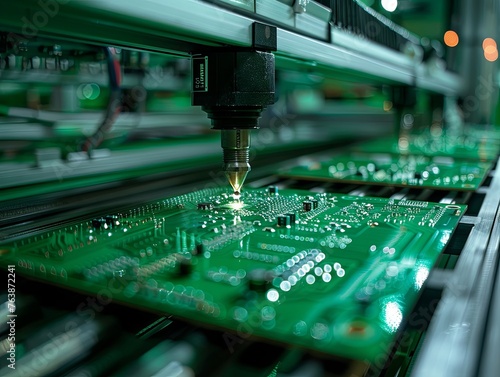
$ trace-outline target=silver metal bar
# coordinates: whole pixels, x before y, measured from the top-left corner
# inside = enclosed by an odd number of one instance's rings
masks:
[[[440,200],[440,203],[445,204],[453,204],[455,203],[455,199],[457,195],[457,192],[453,191],[451,192],[450,192],[444,197]]]
[[[476,191],[476,193],[481,194],[486,194],[488,192],[489,188],[490,187],[479,187]]]
[[[430,273],[428,278],[426,282],[426,289],[431,288],[437,289],[441,289],[446,286],[451,277],[453,273],[453,270],[447,270],[435,268]]]
[[[469,377],[475,375],[478,360],[479,360],[489,302],[495,276],[496,262],[498,258],[498,229],[496,229],[496,236],[492,236],[494,220],[499,209],[500,195],[500,173],[497,172],[492,181],[491,188],[488,192],[479,213],[481,221],[474,226],[463,249],[453,274],[444,291],[443,296],[434,315],[420,354],[417,360],[411,377],[452,377]]]
[[[391,196],[390,199],[399,200],[404,199],[408,194],[410,190],[408,189],[410,188],[404,188],[402,189]]]
[[[423,189],[418,195],[416,198],[416,200],[424,201],[428,201],[428,198],[433,194],[433,190],[429,189]]]
[[[0,173],[3,179],[0,184],[1,189],[28,184],[33,184],[52,181],[57,181],[89,175],[93,176],[127,169],[140,168],[154,164],[161,164],[174,163],[190,159],[203,158],[207,161],[217,161],[220,157],[220,147],[218,142],[214,141],[207,142],[198,145],[196,149],[190,149],[180,145],[172,145],[168,147],[163,147],[122,151],[111,151],[107,157],[92,159],[80,159],[68,162],[60,160],[49,161],[43,167],[34,167],[32,163],[6,163],[1,166]]]
[[[205,2],[196,0],[105,0],[77,0],[56,2],[57,10],[47,13],[37,0],[25,0],[21,2],[12,2],[1,11],[0,20],[3,28],[14,33],[9,37],[15,40],[31,39],[39,35],[45,35],[64,40],[75,40],[88,43],[123,46],[145,50],[171,53],[188,56],[190,52],[199,50],[201,45],[216,46],[227,45],[248,47],[252,45],[251,25],[256,20]],[[408,57],[400,52],[401,59],[384,59],[387,48],[372,44],[368,55],[363,48],[347,48],[306,37],[297,33],[278,29],[277,67],[308,66],[331,73],[354,74],[365,80],[370,79],[379,82],[394,82],[412,85],[416,83],[425,89],[451,94],[459,92],[461,78],[439,69],[429,80],[429,70],[415,70]]]
[[[481,220],[481,218],[480,217],[470,216],[466,216],[466,215],[461,218],[460,223],[465,224],[469,224],[473,225],[478,224]]]
[[[349,195],[362,197],[367,195],[366,194],[369,188],[369,186],[361,186],[350,192],[347,194]]]
[[[483,347],[483,353],[480,360],[478,376],[481,377],[487,377],[496,375],[500,369],[500,359],[498,356],[498,352],[500,345],[500,326],[498,326],[498,318],[500,318],[500,271],[497,271],[496,283],[495,284],[494,293],[492,297],[492,303],[488,321],[485,328],[485,339]],[[489,247],[496,255],[498,261],[498,251],[500,248],[500,210],[495,222],[492,238]]]
[[[277,66],[281,65],[279,57],[286,59],[294,58],[306,61],[313,68],[330,68],[347,72],[362,74],[377,78],[408,84],[413,84],[415,80],[413,69],[408,66],[395,63],[391,63],[380,59],[374,58],[359,51],[351,51],[346,48],[330,44],[284,30],[278,28],[278,37]],[[385,48],[380,48],[382,54]]]
[[[419,64],[416,70],[416,86],[445,94],[452,95],[455,93],[461,93],[466,89],[462,79],[456,74],[424,64]]]

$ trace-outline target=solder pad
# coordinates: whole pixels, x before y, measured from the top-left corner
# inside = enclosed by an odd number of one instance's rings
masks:
[[[380,359],[389,349],[402,323],[409,314],[431,269],[450,238],[466,208],[462,205],[447,205],[418,201],[363,197],[272,189],[245,189],[239,202],[225,189],[209,189],[175,197],[120,214],[94,219],[2,245],[1,266],[16,265],[16,273],[96,296],[100,308],[111,302],[118,302],[225,330],[222,334],[231,348],[236,340],[252,336],[284,344],[296,345],[326,354],[369,361]],[[78,314],[88,315],[83,302]]]
[[[340,155],[324,161],[319,161],[315,159],[304,159],[300,165],[290,168],[281,170],[278,174],[285,177],[322,181],[337,181],[364,184],[378,184],[396,186],[412,186],[448,190],[474,191],[481,185],[491,168],[491,162],[473,162],[465,160],[457,160],[451,157],[432,157],[409,155],[371,154],[350,154],[348,155]]]

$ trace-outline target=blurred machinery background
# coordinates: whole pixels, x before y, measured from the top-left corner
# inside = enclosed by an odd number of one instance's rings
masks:
[[[24,278],[18,266],[16,285],[16,370],[8,369],[8,295],[2,296],[1,318],[0,374],[43,376],[347,376],[495,376],[500,368],[496,353],[500,346],[500,280],[498,276],[500,173],[496,167],[500,148],[500,124],[498,52],[500,6],[496,0],[142,0],[27,0],[3,4],[0,20],[0,245],[7,244],[76,222],[138,207],[146,203],[207,188],[228,188],[228,192],[269,186],[359,196],[469,206],[444,252],[440,256],[391,349],[374,363],[331,357],[241,334],[228,340],[222,332],[169,315],[149,312],[111,302],[101,306],[90,296]],[[431,162],[443,172],[426,171]],[[0,247],[0,259],[10,250]],[[420,160],[404,160],[408,156],[420,156]],[[425,181],[434,172],[436,180]],[[7,269],[1,287],[7,284]]]

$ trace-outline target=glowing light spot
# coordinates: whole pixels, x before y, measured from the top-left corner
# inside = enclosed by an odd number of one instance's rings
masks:
[[[403,118],[403,124],[405,128],[412,128],[413,126],[414,120],[414,116],[411,114],[405,114]]]
[[[487,46],[484,50],[484,56],[487,61],[493,62],[497,60],[498,58],[498,51],[496,47],[491,45],[489,46]]]
[[[81,100],[94,100],[98,98],[100,94],[100,86],[95,83],[89,83],[85,84],[81,84],[77,89],[77,97]]]
[[[296,276],[295,275],[291,275],[288,279],[289,283],[293,286],[297,283],[298,280]]]
[[[318,322],[314,324],[310,331],[311,337],[318,340],[322,340],[328,337],[329,333],[329,329],[327,324]]]
[[[492,38],[485,38],[483,41],[482,46],[484,51],[484,55],[485,59],[491,62],[496,61],[498,58],[498,52],[497,45],[496,41]]]
[[[240,201],[236,201],[234,202],[229,204],[229,206],[230,208],[235,210],[239,210],[244,207],[244,203]]]
[[[401,323],[403,317],[402,312],[399,306],[396,302],[389,302],[384,306],[383,318],[390,332],[396,332],[399,327]]]
[[[266,296],[268,300],[272,302],[276,302],[279,298],[279,292],[275,289],[271,289],[267,292]]]
[[[245,321],[248,317],[248,312],[245,308],[241,307],[237,307],[234,309],[233,318],[236,320],[240,322]]]
[[[299,321],[299,322],[295,324],[293,330],[293,334],[297,336],[303,336],[307,334],[307,324],[303,321]]]
[[[389,12],[394,12],[396,9],[398,5],[398,1],[396,0],[381,0],[381,4],[384,9]]]
[[[331,275],[328,273],[324,273],[322,276],[322,280],[327,283],[331,281]]]
[[[404,150],[408,149],[409,145],[409,142],[407,138],[401,137],[403,138],[399,138],[398,143],[400,149]]]
[[[424,282],[425,282],[429,275],[429,269],[423,266],[419,266],[421,267],[418,267],[417,272],[415,278],[415,285],[417,289],[423,288],[422,287]]]
[[[315,279],[316,280],[314,275],[307,275],[306,280],[307,283],[311,285],[315,283]]]
[[[497,45],[496,41],[492,38],[488,38],[490,37],[483,39],[482,47],[484,51],[485,50],[488,48],[492,47],[496,50],[497,49]]]
[[[459,42],[459,38],[458,34],[454,31],[453,30],[449,30],[445,32],[444,37],[444,43],[449,47],[453,47],[457,46]]]
[[[440,240],[440,241],[444,247],[445,244],[446,245],[450,237],[450,232],[447,232],[443,234]],[[454,208],[451,208],[451,210],[454,210]]]
[[[337,273],[338,277],[344,277],[345,275],[345,270],[341,268],[337,270]]]
[[[289,281],[282,281],[280,284],[280,290],[281,288],[284,292],[288,292],[291,288],[291,285]]]
[[[397,265],[391,265],[386,268],[386,272],[387,276],[392,277],[393,277],[397,276],[399,272],[398,269]]]
[[[263,320],[268,321],[272,320],[275,318],[276,312],[274,308],[270,306],[264,306],[261,311],[261,316]]]

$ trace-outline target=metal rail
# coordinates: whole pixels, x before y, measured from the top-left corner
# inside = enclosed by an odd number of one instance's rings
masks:
[[[42,7],[38,0],[25,0],[21,2],[11,2],[1,11],[0,20],[3,29],[11,32],[9,39],[16,41],[31,40],[42,35],[64,40],[71,40],[94,44],[119,46],[186,56],[193,51],[199,51],[209,46],[251,46],[251,25],[256,20],[262,21],[264,16],[247,12],[245,16],[203,1],[195,0],[105,0],[54,0],[52,8]],[[364,81],[415,85],[424,89],[445,94],[459,94],[462,89],[462,81],[459,76],[441,69],[434,72],[427,65],[418,63],[402,53],[397,53],[377,44],[360,41],[345,46],[329,43],[301,35],[301,31],[294,32],[278,28],[277,67],[318,71]],[[274,20],[267,20],[271,25]]]
[[[497,169],[487,192],[476,222],[462,251],[454,271],[444,290],[442,298],[431,322],[429,330],[413,370],[412,377],[452,377],[468,377],[476,375],[485,334],[488,309],[495,279],[498,257],[498,219],[495,227],[495,218],[499,209],[500,195],[500,170]]]

